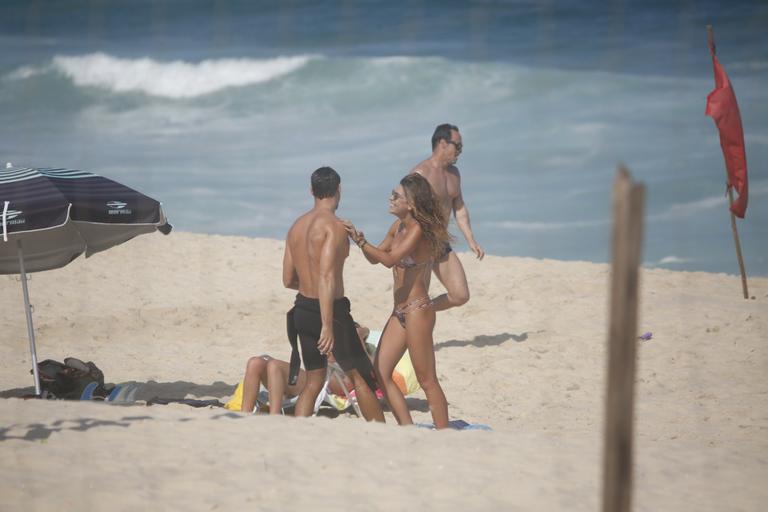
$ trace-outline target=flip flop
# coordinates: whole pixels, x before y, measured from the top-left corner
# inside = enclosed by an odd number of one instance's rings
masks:
[[[104,400],[112,403],[121,391],[123,386],[118,384],[114,386],[114,387],[110,393]]]
[[[98,382],[89,382],[84,389],[80,396],[80,400],[93,400],[93,394],[95,390],[98,386]]]

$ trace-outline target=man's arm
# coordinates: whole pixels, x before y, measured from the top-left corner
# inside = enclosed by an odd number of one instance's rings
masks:
[[[283,264],[283,283],[286,288],[298,290],[299,286],[299,281],[297,272],[293,260],[289,245],[286,238],[286,241]]]
[[[318,294],[322,324],[320,336],[318,342],[318,349],[323,354],[329,354],[332,350],[334,345],[333,322],[333,305],[336,293],[338,258],[341,253],[340,242],[346,242],[346,232],[329,223],[325,229],[325,237],[322,243],[320,254],[318,288]]]
[[[469,212],[463,200],[461,191],[459,188],[459,192],[452,205],[457,225],[467,241],[470,248],[476,255],[478,259],[482,260],[485,254],[485,253],[481,246],[475,241],[470,222]]]

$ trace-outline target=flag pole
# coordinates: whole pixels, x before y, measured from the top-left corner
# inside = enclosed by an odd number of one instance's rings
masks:
[[[742,287],[744,299],[748,299],[749,298],[746,274],[736,222],[736,216],[730,208],[733,204],[733,191],[730,185],[727,167],[726,168],[726,179],[729,202],[729,210],[731,221],[732,232],[736,249],[736,253],[741,275]],[[707,25],[708,44],[712,55],[716,55],[716,48],[714,40],[713,29],[712,25]]]
[[[743,260],[739,237],[736,224],[736,216],[730,209],[731,224],[736,250],[737,259],[740,269],[743,293],[744,299],[748,299],[749,295],[748,291],[746,273]],[[729,187],[728,191],[729,199],[729,206],[733,204],[733,190]]]

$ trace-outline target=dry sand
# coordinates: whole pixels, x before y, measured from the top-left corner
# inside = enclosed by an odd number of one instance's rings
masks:
[[[461,253],[473,295],[466,306],[439,315],[435,333],[438,374],[450,403],[450,417],[490,425],[494,431],[439,432],[395,426],[390,414],[387,425],[366,424],[352,415],[300,420],[288,417],[248,416],[219,409],[195,409],[182,405],[120,406],[91,402],[38,401],[9,398],[33,391],[19,278],[0,276],[0,397],[0,462],[0,510],[181,510],[282,510],[300,507],[334,511],[362,505],[364,510],[598,510],[600,503],[602,432],[609,267],[601,264],[488,256],[481,262]],[[59,270],[34,274],[29,283],[40,359],[73,356],[96,362],[110,382],[137,381],[159,396],[227,399],[240,379],[248,356],[264,353],[286,359],[290,353],[283,326],[294,293],[281,287],[282,241],[176,233],[169,236],[144,236],[87,260],[82,258]],[[653,340],[638,343],[634,510],[764,511],[768,491],[768,278],[750,279],[751,300],[743,300],[738,276],[644,269],[639,332],[653,331]],[[369,265],[353,247],[345,277],[356,320],[379,329],[391,310],[391,274],[383,267]],[[423,393],[409,399],[417,422],[431,421]]]

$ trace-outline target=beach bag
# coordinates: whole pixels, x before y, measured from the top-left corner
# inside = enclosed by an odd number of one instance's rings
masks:
[[[92,361],[84,362],[78,358],[68,357],[62,362],[48,359],[38,363],[38,372],[40,379],[41,393],[45,398],[56,399],[80,399],[84,391],[91,383],[95,383],[95,387],[91,386],[90,398],[105,398],[110,392],[105,386],[103,373]]]

